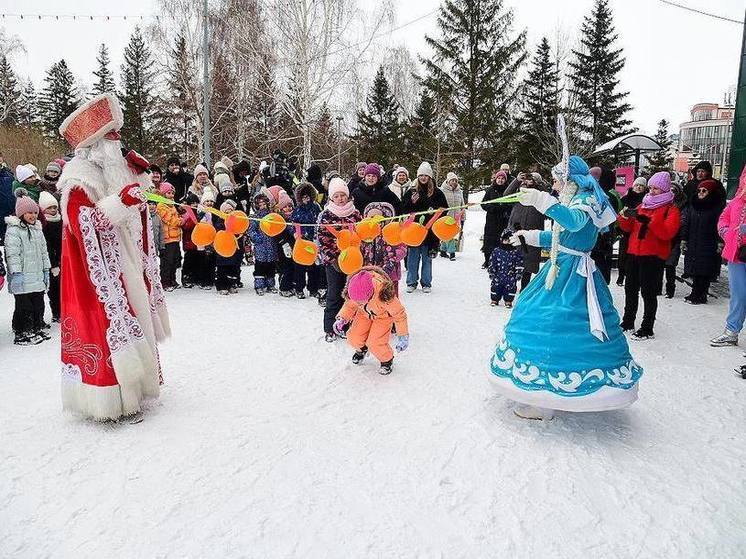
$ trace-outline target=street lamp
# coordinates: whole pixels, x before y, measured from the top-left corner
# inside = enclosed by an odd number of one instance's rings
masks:
[[[341,143],[342,139],[341,132],[341,124],[344,119],[344,117],[340,115],[336,117],[338,128],[338,135],[337,139],[338,141],[337,158],[338,162],[337,167],[337,171],[342,175],[341,162]]]

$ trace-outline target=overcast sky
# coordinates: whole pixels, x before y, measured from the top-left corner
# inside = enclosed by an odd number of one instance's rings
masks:
[[[630,92],[629,100],[634,107],[632,119],[643,132],[654,133],[657,121],[664,117],[673,123],[672,131],[677,131],[678,123],[688,120],[690,107],[697,102],[722,102],[723,95],[737,80],[742,34],[742,26],[689,12],[664,4],[658,0],[612,0],[616,27],[627,60],[622,79],[622,86]],[[46,69],[55,61],[64,57],[77,77],[91,84],[97,46],[103,42],[109,46],[115,69],[121,64],[122,51],[138,19],[100,21],[18,18],[6,16],[0,22],[8,33],[18,35],[25,43],[26,53],[17,56],[13,62],[18,74],[31,77],[40,88]],[[506,0],[505,5],[514,7],[517,29],[527,29],[529,49],[533,49],[544,34],[553,37],[559,28],[571,36],[579,31],[583,16],[590,11],[594,0]],[[145,16],[153,14],[153,0],[129,0],[125,2],[103,2],[96,0],[5,0],[0,3],[2,14],[91,14]],[[436,13],[423,20],[391,33],[384,42],[406,44],[413,52],[426,53],[424,34],[437,35]],[[681,4],[740,20],[744,18],[744,0],[674,0]],[[393,0],[397,10],[395,26],[404,24],[438,8],[439,0]],[[375,0],[362,0],[363,6],[372,6]],[[390,29],[385,23],[380,31]]]

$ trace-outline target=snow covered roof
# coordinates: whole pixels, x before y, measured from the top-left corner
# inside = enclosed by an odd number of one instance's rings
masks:
[[[632,133],[612,140],[602,145],[597,147],[593,155],[600,155],[608,152],[617,151],[638,151],[646,152],[659,151],[663,147],[654,139],[645,135],[636,133]]]

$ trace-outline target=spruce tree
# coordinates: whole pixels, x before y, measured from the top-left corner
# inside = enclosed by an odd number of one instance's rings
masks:
[[[389,85],[384,73],[384,68],[380,66],[366,101],[366,110],[358,111],[358,136],[360,144],[361,156],[364,160],[380,162],[385,167],[400,156],[402,129],[400,118],[400,109],[389,89]]]
[[[625,64],[622,48],[613,48],[618,37],[613,22],[613,16],[608,0],[595,0],[594,8],[590,15],[585,17],[581,30],[581,45],[579,50],[572,50],[575,59],[571,61],[570,90],[573,101],[573,126],[576,133],[580,132],[580,139],[591,147],[634,131],[631,127],[632,122],[626,116],[631,109],[631,105],[625,101],[629,93],[619,91],[619,74]]]
[[[520,168],[527,168],[538,163],[544,169],[551,165],[554,158],[554,144],[556,120],[559,109],[559,74],[555,63],[551,58],[551,50],[548,40],[544,36],[532,61],[532,66],[523,86],[523,109],[519,124],[519,150],[517,157]]]
[[[93,94],[97,95],[108,92],[115,92],[115,86],[113,74],[109,68],[110,60],[108,50],[105,44],[101,43],[97,57],[98,68],[92,74],[97,78],[93,86]]]
[[[39,120],[38,97],[32,81],[28,79],[23,88],[20,95],[18,107],[18,124],[29,128],[39,124]]]
[[[0,58],[0,124],[15,124],[18,122],[19,114],[20,93],[16,76],[6,56],[2,55]]]
[[[517,92],[515,77],[525,58],[525,32],[513,34],[513,11],[505,8],[503,0],[447,0],[441,4],[438,25],[440,32],[437,37],[426,36],[426,42],[433,51],[433,57],[424,61],[426,73],[425,85],[437,96],[441,110],[447,112],[452,130],[448,150],[461,157],[461,173],[467,183],[486,173],[483,166],[492,159],[503,158],[499,155],[506,147],[501,141],[504,132],[511,124],[510,116]]]
[[[64,119],[76,109],[80,103],[80,99],[73,74],[63,58],[49,69],[45,78],[45,84],[40,103],[40,112],[42,127],[45,133],[52,137],[57,137],[59,133],[58,129]]]
[[[651,175],[660,171],[670,171],[671,167],[672,159],[669,153],[669,149],[672,143],[669,137],[668,128],[669,124],[667,120],[663,119],[658,122],[658,128],[654,138],[663,148],[647,157],[648,163],[645,169],[646,174]]]
[[[412,161],[435,161],[438,155],[437,150],[438,136],[440,131],[436,128],[438,116],[434,97],[428,90],[423,88],[413,114],[407,123],[405,133],[405,152]]]
[[[121,68],[121,77],[122,91],[120,95],[123,109],[124,123],[121,133],[123,142],[126,146],[144,154],[149,155],[151,144],[149,132],[152,125],[153,109],[153,97],[151,93],[153,73],[152,65],[153,61],[150,49],[145,44],[140,29],[136,27],[124,52],[124,61]]]

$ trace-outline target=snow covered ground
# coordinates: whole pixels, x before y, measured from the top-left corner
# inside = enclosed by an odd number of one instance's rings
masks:
[[[336,557],[729,558],[746,556],[746,383],[731,372],[743,361],[738,348],[711,349],[706,341],[721,330],[727,301],[696,308],[683,304],[684,288],[673,301],[661,300],[655,341],[632,343],[633,354],[646,370],[638,401],[631,409],[604,414],[562,415],[547,423],[518,420],[507,402],[493,392],[486,375],[489,360],[510,311],[490,307],[487,275],[480,269],[479,237],[484,214],[469,212],[467,252],[455,262],[435,262],[433,294],[403,295],[410,317],[411,349],[396,360],[394,374],[383,378],[370,358],[359,368],[350,363],[351,350],[343,343],[325,344],[321,327],[321,310],[315,302],[256,296],[250,288],[228,299],[211,292],[181,290],[168,295],[174,336],[162,349],[165,383],[161,399],[149,406],[143,424],[99,424],[62,414],[60,409],[57,325],[51,330],[55,340],[36,347],[13,347],[10,330],[11,296],[0,295],[0,558]],[[620,288],[612,287],[619,307],[623,298]],[[249,285],[251,268],[244,268],[244,282]]]

